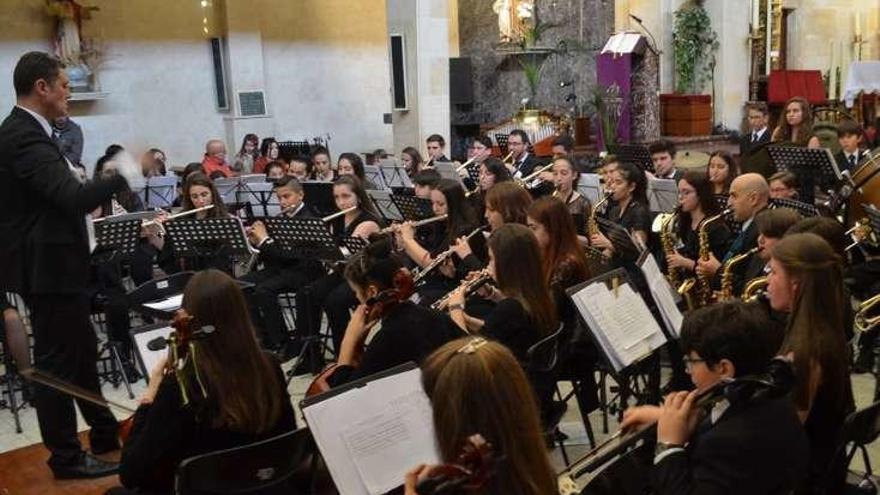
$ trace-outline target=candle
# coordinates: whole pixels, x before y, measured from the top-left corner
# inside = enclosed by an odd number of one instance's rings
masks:
[[[830,45],[830,61],[829,84],[828,96],[829,100],[835,100],[837,97],[836,93],[837,81],[837,68],[835,64],[835,55],[837,43],[836,40],[831,40]]]
[[[760,19],[760,0],[753,0],[752,5],[752,32],[756,35],[759,29]]]
[[[855,14],[855,37],[860,38],[862,33],[861,28],[861,20],[860,11],[856,9]]]

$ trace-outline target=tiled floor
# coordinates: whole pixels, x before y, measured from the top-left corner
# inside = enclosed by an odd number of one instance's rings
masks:
[[[0,452],[41,442],[34,408],[27,406],[20,414],[23,432],[16,434],[12,413],[7,409],[0,409]],[[562,422],[561,428],[569,437],[566,449],[571,461],[589,451],[587,437],[578,412],[576,403],[573,399],[569,404],[569,409]],[[874,378],[870,375],[855,375],[852,377],[857,406],[861,408],[869,405],[873,396]],[[310,376],[294,377],[290,384],[289,390],[294,405],[297,409],[311,380]],[[106,383],[103,389],[106,398],[124,404],[136,406],[137,402],[129,399],[123,386],[116,389]],[[601,414],[595,411],[591,416],[591,423],[598,442],[609,436],[601,431]],[[880,445],[876,442],[868,448],[872,458],[880,461]],[[565,465],[557,448],[553,455],[554,466],[559,470]],[[142,380],[132,386],[137,400],[146,386]],[[862,469],[861,459],[857,456],[852,467],[858,470]],[[613,433],[617,425],[616,419],[611,417],[609,430]],[[80,429],[86,429],[85,423],[79,417]],[[116,412],[118,417],[125,417],[124,413]],[[567,392],[567,387],[563,386],[563,392]]]

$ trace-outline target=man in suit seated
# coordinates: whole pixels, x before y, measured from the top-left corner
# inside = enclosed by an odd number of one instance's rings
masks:
[[[748,173],[737,177],[731,184],[728,201],[728,205],[732,212],[736,221],[742,223],[741,231],[734,239],[723,260],[719,260],[711,253],[708,260],[698,260],[696,270],[700,275],[712,279],[713,288],[719,288],[723,264],[735,256],[746,252],[757,246],[758,229],[754,219],[757,214],[767,208],[769,201],[769,187],[766,180],[760,175],[755,173]],[[745,270],[749,260],[744,260],[738,267],[734,273],[734,287],[741,287]]]
[[[263,264],[263,269],[246,274],[240,279],[256,284],[253,290],[248,296],[253,321],[261,335],[263,347],[269,349],[289,354],[296,351],[295,346],[288,346],[287,332],[281,308],[278,302],[278,294],[296,291],[311,279],[317,277],[320,266],[313,261],[292,256],[281,249],[281,246],[270,237],[263,222],[257,220],[251,227],[248,235],[252,244],[260,251],[258,261]],[[275,189],[284,216],[288,218],[315,218],[314,214],[304,202],[304,191],[300,182],[292,176],[285,176],[276,182]]]
[[[777,390],[759,389],[758,394],[739,384],[728,385],[719,400],[707,410],[696,405],[700,394],[726,381],[765,374],[784,336],[771,325],[766,313],[750,304],[735,302],[701,308],[689,314],[683,322],[680,341],[686,367],[697,390],[670,393],[661,406],[642,406],[626,410],[621,428],[627,430],[657,421],[657,429],[652,484],[657,494],[789,494],[806,472],[809,451],[807,438],[786,390],[791,384],[778,383]]]
[[[677,169],[675,163],[676,149],[674,144],[670,141],[661,139],[653,143],[649,146],[649,150],[654,168],[654,176],[659,179],[671,179],[677,182],[683,177],[683,171]]]
[[[851,173],[855,172],[859,163],[865,158],[868,152],[861,149],[864,133],[862,127],[854,121],[850,120],[845,120],[838,125],[837,130],[838,142],[841,148],[835,155],[835,159],[837,163],[838,167],[841,171],[847,170]]]
[[[770,158],[766,151],[766,144],[770,143],[771,133],[768,128],[769,114],[766,104],[761,101],[747,105],[748,133],[743,134],[740,140],[740,168],[743,173],[753,172],[761,174],[766,178],[773,174],[775,170],[770,162]]]
[[[529,137],[525,131],[518,129],[513,129],[508,136],[508,149],[512,154],[513,164],[508,164],[508,168],[513,178],[523,178],[531,174],[539,164],[538,159],[527,151],[530,144]]]

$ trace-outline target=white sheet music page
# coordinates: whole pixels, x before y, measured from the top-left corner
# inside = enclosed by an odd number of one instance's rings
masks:
[[[431,406],[422,388],[420,369],[416,368],[405,372],[371,381],[362,386],[305,407],[303,413],[335,484],[342,495],[369,495],[385,492],[402,484],[406,471],[419,464],[438,464],[440,459],[436,452]]]
[[[144,304],[144,306],[148,307],[155,310],[162,311],[178,310],[182,304],[183,293],[177,294],[164,299]]]
[[[647,255],[641,269],[645,276],[653,298],[659,309],[667,328],[674,337],[679,337],[683,316],[676,303],[676,295],[667,278],[664,276],[652,255]]]

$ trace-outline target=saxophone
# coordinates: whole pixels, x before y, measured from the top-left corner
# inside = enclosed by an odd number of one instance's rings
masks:
[[[733,280],[733,268],[748,259],[761,248],[755,247],[747,251],[732,257],[724,263],[721,279],[721,291],[717,298],[718,302],[725,302],[733,300],[736,296],[734,293]]]
[[[768,278],[765,274],[765,276],[756,277],[747,282],[742,293],[742,300],[748,302],[754,302],[766,288],[768,284]]]
[[[662,247],[665,256],[669,256],[676,253],[675,244],[675,237],[674,228],[681,210],[679,205],[672,213],[666,214],[660,214],[658,217],[661,222],[659,229],[659,234]],[[667,267],[667,277],[673,288],[677,288],[682,283],[678,269],[671,267]]]
[[[694,307],[700,307],[705,306],[711,303],[712,296],[711,281],[706,277],[695,273],[695,277],[687,279],[679,288],[678,292],[683,295],[689,294],[693,290],[697,291],[694,297],[688,297],[688,300],[694,301]],[[704,219],[699,225],[698,231],[699,247],[699,259],[703,261],[709,260],[711,252],[708,226],[727,215],[732,210],[727,209],[714,216]]]
[[[587,220],[587,231],[589,236],[601,234],[596,218],[596,216],[601,207],[605,205],[611,197],[611,193],[606,193],[600,201],[593,207]]]

